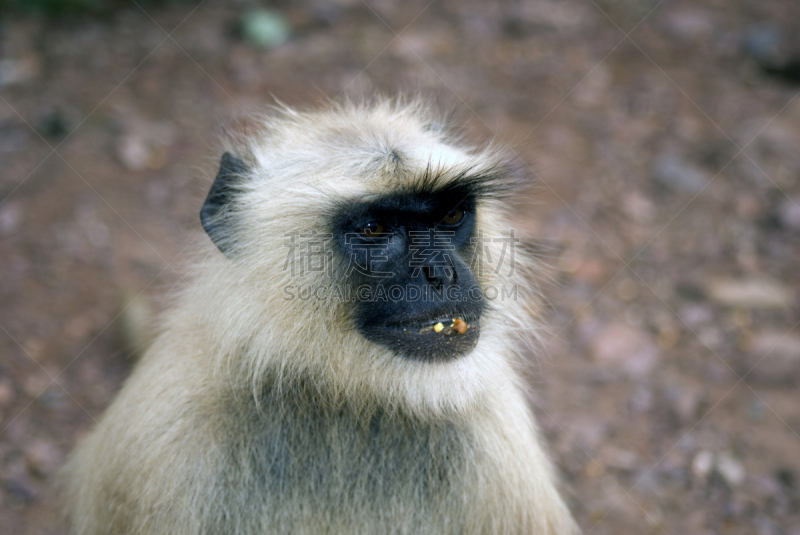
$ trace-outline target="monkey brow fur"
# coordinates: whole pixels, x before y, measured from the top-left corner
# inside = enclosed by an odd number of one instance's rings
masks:
[[[504,199],[518,191],[525,181],[519,178],[513,166],[501,160],[488,162],[470,163],[461,168],[449,166],[435,165],[429,161],[422,173],[411,178],[407,184],[399,184],[399,192],[411,195],[419,195],[434,194],[456,189],[462,190],[471,194],[478,200],[491,199]]]

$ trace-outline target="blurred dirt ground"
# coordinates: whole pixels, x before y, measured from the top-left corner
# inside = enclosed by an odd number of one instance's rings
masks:
[[[109,403],[130,369],[113,321],[121,306],[140,293],[161,309],[174,285],[181,285],[193,240],[201,239],[198,210],[214,172],[222,128],[278,99],[292,105],[315,105],[349,96],[424,90],[455,110],[473,139],[496,139],[514,149],[535,180],[529,196],[518,199],[518,232],[538,244],[552,272],[544,349],[531,357],[532,402],[561,471],[571,507],[585,533],[736,534],[800,535],[800,117],[798,78],[800,3],[792,1],[531,0],[526,2],[341,0],[274,4],[291,28],[291,37],[279,46],[258,48],[237,29],[251,2],[209,2],[140,7],[130,3],[102,17],[48,21],[4,14],[0,26],[0,532],[12,534],[63,533],[49,488],[68,451]]]

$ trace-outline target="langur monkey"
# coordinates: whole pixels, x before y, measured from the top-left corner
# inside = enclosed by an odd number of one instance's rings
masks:
[[[229,144],[200,215],[207,236],[194,279],[164,318],[161,331],[97,426],[74,451],[64,470],[66,510],[75,535],[124,534],[548,534],[575,534],[574,523],[556,488],[554,473],[528,406],[518,371],[518,332],[532,332],[531,299],[519,274],[531,262],[516,254],[517,270],[509,265],[507,201],[522,181],[495,148],[465,148],[421,101],[396,99],[307,111],[281,108],[265,116],[258,129]],[[499,290],[520,288],[502,299]]]

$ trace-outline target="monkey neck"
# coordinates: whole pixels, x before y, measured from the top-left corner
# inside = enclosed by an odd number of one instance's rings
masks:
[[[436,419],[424,418],[405,408],[402,403],[390,404],[383,403],[366,395],[338,389],[320,379],[310,375],[288,378],[268,374],[261,386],[259,395],[247,403],[251,409],[263,415],[270,413],[285,418],[291,418],[309,421],[330,422],[348,419],[358,423],[362,428],[374,430],[379,421],[386,425],[415,426],[421,428],[437,427],[456,423],[459,418],[440,418]]]
[[[338,503],[337,495],[348,493],[365,497],[366,502],[408,500],[415,501],[424,495],[446,495],[451,486],[462,480],[473,439],[470,430],[449,422],[423,422],[403,412],[375,408],[370,411],[324,393],[311,382],[304,380],[280,386],[266,384],[257,403],[239,404],[237,412],[227,419],[231,426],[245,426],[251,430],[244,442],[228,438],[242,435],[221,428],[221,440],[230,442],[220,449],[248,464],[250,473],[265,475],[253,481],[253,496],[269,494],[274,496],[332,494],[319,503]]]
[[[334,395],[309,378],[284,380],[265,383],[257,398],[237,396],[232,405],[234,412],[226,411],[217,434],[220,472],[227,474],[219,480],[227,485],[232,465],[242,470],[236,484],[247,486],[231,498],[259,501],[269,506],[266,516],[277,524],[295,522],[297,507],[315,511],[315,515],[337,519],[344,505],[355,512],[353,518],[371,518],[384,527],[394,525],[395,519],[380,516],[392,511],[402,511],[401,517],[413,520],[444,517],[456,523],[472,514],[463,505],[492,503],[501,510],[515,505],[531,477],[529,467],[537,461],[531,458],[530,445],[535,443],[524,414],[519,413],[516,401],[499,400],[509,414],[502,416],[495,411],[481,410],[469,421],[456,421],[449,419],[425,420],[403,410],[358,404],[347,398]],[[386,533],[396,531],[347,528],[341,532]],[[411,526],[402,533],[432,532],[422,526]],[[221,510],[235,510],[237,503],[218,504]],[[284,504],[291,496],[300,497],[302,503]],[[510,468],[499,460],[515,459]],[[214,496],[226,496],[231,493],[214,491]],[[494,486],[492,481],[501,481],[502,485]]]

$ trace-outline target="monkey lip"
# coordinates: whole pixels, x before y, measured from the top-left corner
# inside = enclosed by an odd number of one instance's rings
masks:
[[[386,329],[395,330],[399,330],[407,332],[423,334],[431,333],[438,334],[447,333],[448,329],[452,330],[453,326],[459,323],[465,324],[467,330],[478,327],[478,319],[469,320],[467,316],[455,315],[430,319],[419,320],[415,319],[404,322],[384,325]],[[443,329],[440,332],[435,330],[437,325],[441,325]]]
[[[368,338],[392,349],[402,356],[414,360],[433,362],[440,362],[452,360],[471,351],[476,345],[480,335],[479,322],[477,318],[467,320],[468,316],[445,316],[431,319],[415,319],[400,323],[396,323],[370,329]]]

